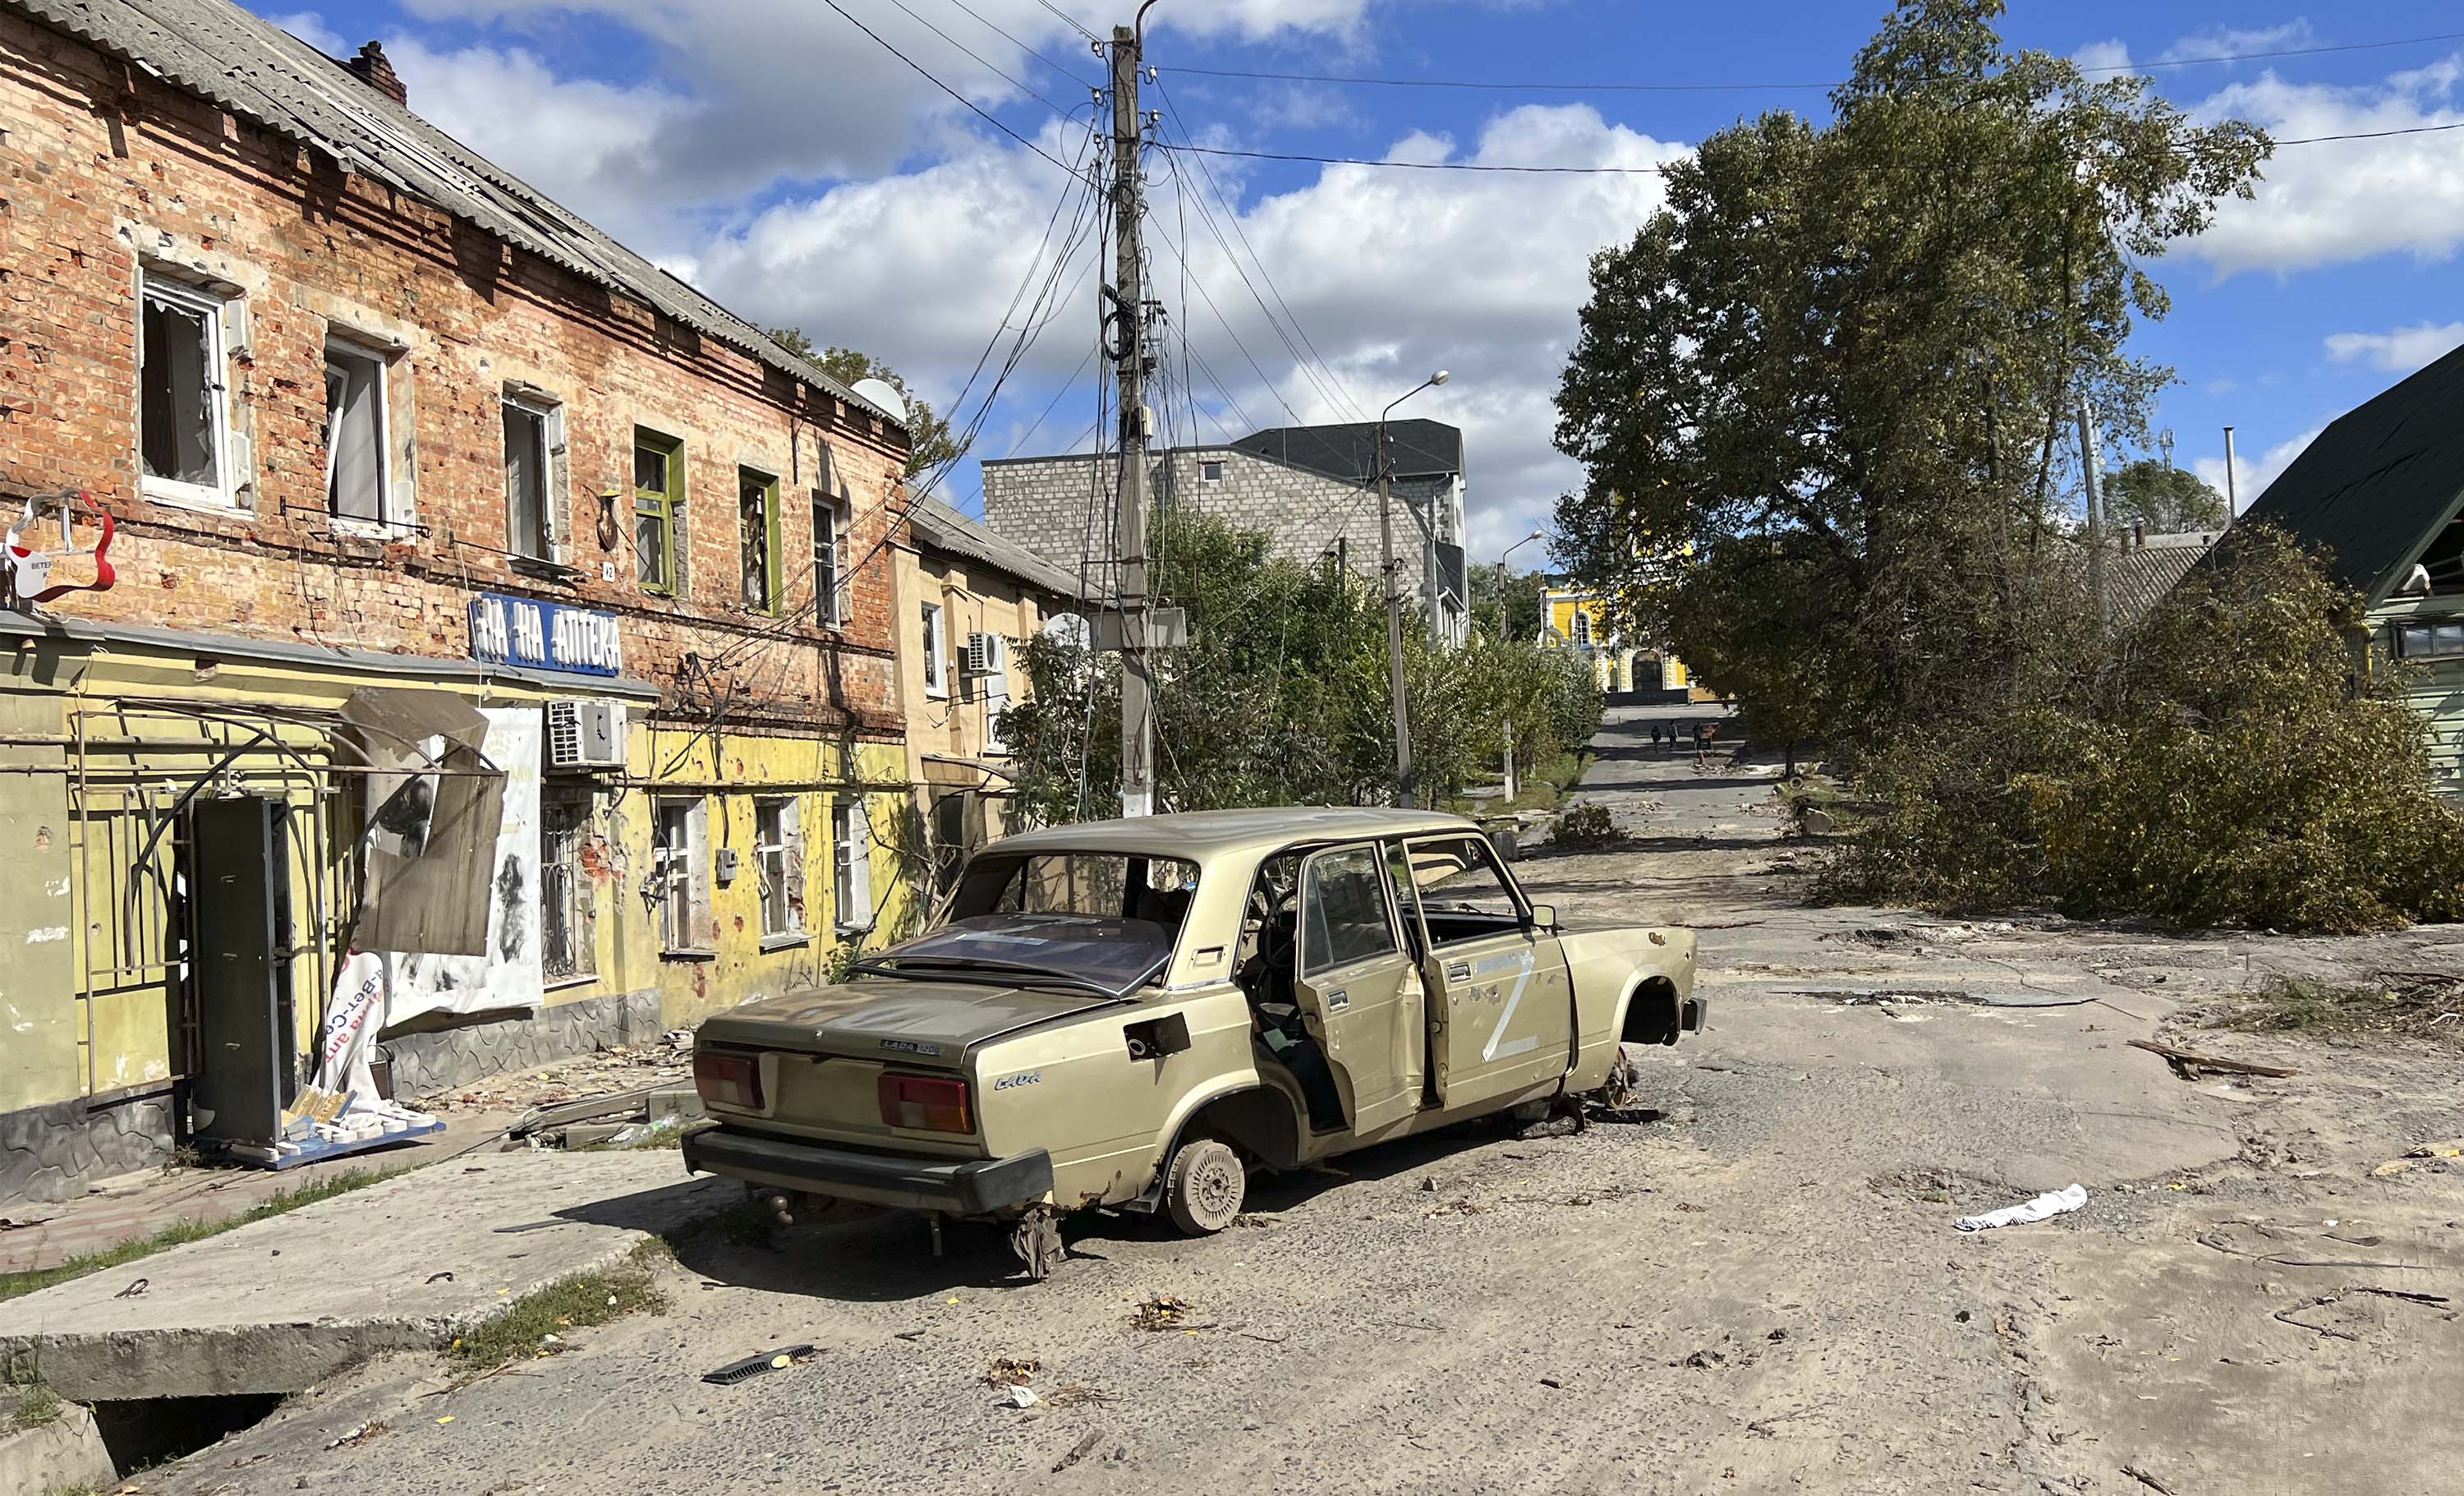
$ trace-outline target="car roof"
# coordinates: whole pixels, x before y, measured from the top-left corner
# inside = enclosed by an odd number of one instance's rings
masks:
[[[1234,854],[1266,854],[1297,843],[1344,841],[1437,832],[1478,832],[1478,825],[1463,817],[1435,812],[1375,807],[1292,806],[1194,812],[1055,826],[1004,838],[985,849],[987,854],[1054,851],[1100,851],[1204,860]]]

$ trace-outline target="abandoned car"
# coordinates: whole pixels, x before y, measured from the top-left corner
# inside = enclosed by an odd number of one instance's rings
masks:
[[[1279,1170],[1507,1108],[1567,1106],[1586,1092],[1618,1098],[1634,1073],[1622,1044],[1669,1045],[1702,1025],[1691,931],[1668,927],[1562,931],[1551,907],[1529,903],[1489,840],[1469,820],[1409,810],[1289,808],[1185,814],[1037,830],[996,843],[967,861],[928,933],[859,959],[843,984],[757,1002],[706,1021],[695,1037],[694,1080],[714,1125],[684,1139],[688,1169],[743,1178],[785,1216],[831,1201],[858,1201],[1013,1224],[1012,1243],[1038,1278],[1060,1257],[1057,1213],[1088,1207],[1163,1212],[1194,1235],[1222,1230],[1242,1209],[1248,1168]]]

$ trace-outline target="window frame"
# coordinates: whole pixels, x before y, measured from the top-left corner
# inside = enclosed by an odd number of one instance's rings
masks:
[[[559,561],[561,532],[556,520],[558,454],[561,447],[561,404],[541,393],[509,387],[500,397],[500,432],[505,472],[505,552],[515,560],[552,564]],[[513,479],[511,432],[505,429],[509,418],[517,412],[538,423],[539,485],[537,550],[524,548],[529,537],[518,533]]]
[[[1299,892],[1295,963],[1299,980],[1303,982],[1381,959],[1409,959],[1409,948],[1387,875],[1388,853],[1384,846],[1375,841],[1340,845],[1312,850],[1304,857],[1299,871]],[[1384,950],[1346,956],[1326,965],[1313,964],[1310,923],[1316,869],[1333,859],[1353,856],[1365,859],[1370,879],[1377,891],[1377,906],[1382,913],[1389,944]]]
[[[926,602],[921,605],[923,684],[926,696],[945,701],[951,694],[950,670],[947,655],[947,610],[942,603]]]
[[[1225,462],[1221,459],[1200,459],[1199,463],[1199,478],[1201,485],[1219,485],[1224,481],[1225,472]]]
[[[754,856],[761,938],[764,950],[806,943],[810,938],[801,898],[803,850],[799,799],[793,795],[756,797]],[[764,824],[775,815],[775,825]]]
[[[183,505],[229,510],[238,507],[232,470],[229,333],[224,319],[232,299],[184,281],[141,269],[134,332],[136,341],[135,382],[137,427],[137,470],[142,497]],[[145,459],[145,386],[146,352],[144,331],[146,302],[155,300],[200,315],[205,346],[202,363],[212,398],[208,405],[215,482],[201,485],[147,473]]]
[[[580,844],[588,836],[595,813],[593,794],[550,787],[541,793],[539,828],[540,909],[540,947],[543,979],[549,987],[588,982],[597,979],[596,911],[587,875],[580,861]],[[563,930],[572,948],[569,969],[555,970],[548,933],[555,926],[550,911],[561,906]],[[561,833],[553,823],[559,812],[573,812],[576,824]],[[561,881],[563,898],[552,900],[551,890]],[[561,849],[556,840],[561,834],[568,840]]]
[[[703,957],[714,954],[706,941],[709,897],[706,871],[707,801],[700,797],[665,797],[652,801],[652,872],[660,895],[659,930],[661,956],[671,957]],[[668,835],[671,816],[682,828],[681,846],[671,847]]]
[[[987,629],[986,635],[993,661],[993,667],[977,679],[983,711],[982,752],[988,756],[1008,756],[1010,750],[1001,729],[1001,719],[1010,703],[1010,665],[1007,637]]]
[[[781,616],[783,577],[782,560],[780,549],[781,529],[780,510],[781,481],[777,475],[747,465],[737,466],[737,525],[741,600],[747,611],[769,617]],[[759,488],[760,495],[762,562],[760,581],[764,595],[759,601],[751,595],[754,577],[748,547],[751,536],[745,521],[745,497],[748,488]]]
[[[328,515],[337,522],[350,527],[381,532],[400,528],[407,517],[396,517],[392,492],[390,387],[393,355],[329,332],[323,346],[329,391],[326,432],[326,454]],[[366,365],[370,373],[375,433],[375,517],[341,514],[335,487],[339,453],[333,439],[336,416],[330,394],[332,377],[336,363]]]
[[[2397,658],[2408,661],[2437,662],[2464,659],[2464,637],[2460,637],[2456,649],[2441,649],[2434,643],[2440,628],[2457,629],[2464,636],[2464,614],[2454,615],[2420,615],[2396,621],[2392,626]],[[2431,642],[2428,648],[2418,651],[2412,649],[2409,637],[2415,633],[2426,635]]]
[[[1458,843],[1473,846],[1477,859],[1492,873],[1510,903],[1517,929],[1528,934],[1532,929],[1531,901],[1508,872],[1487,837],[1476,833],[1441,832],[1405,837],[1400,842],[1403,869],[1410,877],[1415,854],[1425,847]],[[1442,939],[1429,923],[1433,916],[1417,877],[1412,877],[1409,892],[1416,917],[1432,951],[1491,938],[1507,932],[1501,928]],[[1498,921],[1510,916],[1476,912],[1468,917]],[[1437,919],[1449,918],[1448,912],[1434,912]]]
[[[634,574],[637,590],[649,595],[675,599],[684,595],[680,517],[685,502],[685,440],[639,424],[634,427],[632,449],[635,455],[635,480],[633,484],[633,518]],[[662,538],[663,561],[660,580],[655,583],[642,580],[641,523],[644,518],[654,518]],[[659,490],[646,489],[639,484],[640,452],[646,449],[659,451],[665,465],[666,488]]]
[[[874,926],[869,855],[870,815],[862,796],[836,796],[829,809],[832,843],[832,924],[842,936],[868,934]]]
[[[815,621],[824,628],[843,628],[849,621],[851,611],[847,564],[849,505],[823,486],[811,490],[815,590]],[[825,545],[824,521],[826,517],[828,539]]]

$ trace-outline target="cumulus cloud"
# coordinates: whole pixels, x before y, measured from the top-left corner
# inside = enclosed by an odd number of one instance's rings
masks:
[[[321,15],[312,11],[268,16],[271,23],[331,56],[346,56],[357,51],[356,46],[326,25]]]
[[[2423,367],[2464,343],[2464,320],[2441,324],[2425,322],[2382,333],[2337,333],[2324,339],[2325,351],[2334,362],[2347,363],[2365,360],[2377,368],[2407,374]]]
[[[2133,64],[2127,46],[2118,38],[2089,43],[2079,48],[2073,55],[2073,60],[2081,68],[2091,73],[2112,73],[2131,71]]]
[[[2245,451],[2235,452],[2233,492],[2237,501],[2237,513],[2246,512],[2324,429],[2324,423],[2269,447],[2255,459]],[[2222,451],[2196,458],[2191,466],[2198,476],[2219,494],[2228,493],[2227,471]]]
[[[2278,140],[2378,134],[2380,138],[2284,146],[2267,165],[2255,201],[2225,203],[2211,230],[2187,247],[2225,275],[2252,269],[2285,273],[2388,253],[2403,253],[2424,262],[2447,259],[2464,243],[2464,128],[2408,135],[2382,134],[2464,123],[2453,98],[2464,58],[2459,55],[2365,88],[2290,83],[2273,75],[2229,86],[2201,102],[2194,111],[2202,120],[2245,119],[2260,124]]]
[[[2298,18],[2291,22],[2267,28],[2218,28],[2180,38],[2158,55],[2159,62],[2182,63],[2229,58],[2311,46],[2318,38],[2307,18]]]

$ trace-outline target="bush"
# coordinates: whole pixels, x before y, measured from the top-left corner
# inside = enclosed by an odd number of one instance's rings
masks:
[[[1884,806],[1832,861],[1822,884],[1832,897],[1905,900],[1958,912],[2046,901],[2080,917],[2137,915],[2189,927],[2231,925],[2346,934],[2464,913],[2451,870],[2464,852],[2464,821],[2434,793],[2424,725],[2385,661],[2372,670],[2358,642],[2363,602],[2283,538],[2259,530],[2236,533],[2230,551],[2188,578],[2110,657],[2098,676],[2057,699],[1904,737],[1861,762],[1859,787]]]
[[[1623,839],[1605,807],[1595,803],[1572,805],[1560,811],[1551,823],[1551,845],[1569,848],[1586,848],[1611,845]]]

